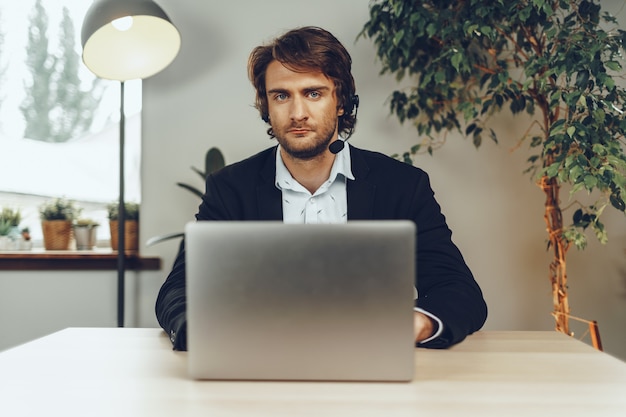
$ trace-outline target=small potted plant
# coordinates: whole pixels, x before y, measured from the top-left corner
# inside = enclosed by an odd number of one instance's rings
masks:
[[[73,225],[73,231],[77,250],[92,250],[96,245],[97,230],[99,223],[92,219],[88,218],[78,218]]]
[[[57,198],[46,202],[40,206],[40,216],[44,241],[44,248],[47,250],[68,250],[70,244],[73,220],[77,218],[82,210],[75,201],[62,198]]]
[[[11,229],[11,226],[9,222],[1,218],[0,219],[0,250],[9,250],[10,240],[8,236]]]
[[[124,205],[125,219],[124,223],[125,237],[125,251],[138,251],[139,233],[139,204],[132,202],[125,202]],[[114,202],[107,205],[111,239],[111,246],[114,251],[118,250],[118,226],[119,206],[118,202]]]
[[[0,215],[0,238],[4,237],[7,239],[10,232],[12,228],[11,223]]]
[[[13,250],[17,249],[18,240],[20,236],[18,226],[21,220],[21,214],[19,209],[5,208],[0,211],[0,250]]]
[[[20,240],[19,224],[22,219],[22,215],[19,209],[13,209],[5,206],[0,212],[0,250],[13,250],[17,249],[19,238]]]
[[[21,238],[19,245],[18,245],[20,250],[28,250],[32,249],[32,244],[29,227],[25,227],[20,230]]]

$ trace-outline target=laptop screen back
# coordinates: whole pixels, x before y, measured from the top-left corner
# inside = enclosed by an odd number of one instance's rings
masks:
[[[326,225],[285,224],[277,222],[203,222],[188,223],[185,230],[187,277],[189,375],[197,379],[328,380],[411,380],[414,371],[413,292],[415,269],[415,225],[407,221],[368,221]]]

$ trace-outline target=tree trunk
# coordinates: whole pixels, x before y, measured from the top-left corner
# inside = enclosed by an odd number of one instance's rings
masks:
[[[550,279],[552,288],[553,300],[553,313],[556,323],[556,330],[571,336],[569,328],[569,316],[570,312],[568,300],[567,275],[566,272],[566,255],[569,245],[562,235],[563,229],[562,212],[559,204],[559,197],[560,187],[557,178],[549,178],[544,175],[541,179],[539,184],[546,195],[544,220],[545,218],[549,240],[549,246],[553,252],[553,259],[550,265]],[[547,167],[553,162],[549,155],[546,162]]]

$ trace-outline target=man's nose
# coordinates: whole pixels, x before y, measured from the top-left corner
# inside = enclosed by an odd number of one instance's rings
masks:
[[[291,112],[291,116],[292,120],[303,120],[308,118],[308,110],[307,105],[304,98],[299,97],[295,97],[292,101]]]

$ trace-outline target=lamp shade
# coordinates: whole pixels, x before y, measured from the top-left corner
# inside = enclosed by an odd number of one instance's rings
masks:
[[[147,78],[157,73],[169,65],[177,55],[181,44],[180,34],[164,11],[153,0],[96,0],[88,10],[83,23],[81,34],[83,53],[83,62],[94,74],[101,78],[122,81]]]

